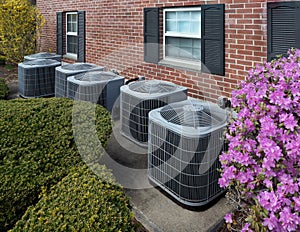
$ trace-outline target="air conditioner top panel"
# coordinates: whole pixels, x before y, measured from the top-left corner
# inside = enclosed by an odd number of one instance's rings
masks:
[[[120,80],[123,79],[124,81],[124,77],[118,75],[112,72],[102,71],[89,71],[91,72],[82,73],[72,76],[68,77],[67,80],[81,85],[86,85],[102,83],[106,83],[110,81]]]
[[[164,81],[158,80],[145,80],[143,81],[139,81],[130,83],[129,85],[125,85],[121,87],[121,91],[138,97],[145,98],[154,98],[162,96],[167,96],[167,95],[182,91],[187,91],[187,88],[182,86],[177,85],[171,82]]]
[[[226,126],[227,122],[227,115],[226,110],[221,109],[220,107],[215,104],[203,101],[197,100],[188,100],[179,102],[172,103],[161,108],[155,109],[150,112],[149,117],[151,120],[162,125],[167,126],[173,130],[179,133],[185,133],[186,135],[194,137],[201,136]]]
[[[122,77],[112,72],[106,71],[90,71],[92,72],[82,73],[74,76],[75,79],[79,81],[102,81],[107,81],[120,78],[121,79],[125,78],[123,77]]]
[[[95,70],[104,70],[104,67],[98,66],[94,64],[89,63],[85,63],[79,62],[80,63],[66,64],[56,68],[56,70],[57,70],[64,73],[70,73],[68,74],[83,72]]]
[[[22,63],[19,63],[18,65],[25,68],[34,68],[43,67],[56,66],[60,65],[60,62],[56,61],[58,60],[46,59],[36,59],[34,60],[26,61]]]
[[[54,53],[45,52],[41,52],[39,53],[33,54],[25,56],[24,59],[42,59],[49,58],[47,59],[51,58],[49,59],[54,58],[58,58],[62,56]]]
[[[129,85],[129,88],[130,90],[142,93],[152,94],[159,93],[167,93],[172,92],[176,89],[176,85],[170,82],[161,81],[157,80],[143,80],[145,81],[134,82]]]

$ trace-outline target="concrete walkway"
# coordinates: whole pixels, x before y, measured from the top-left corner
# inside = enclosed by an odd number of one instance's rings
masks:
[[[119,121],[115,121],[114,126],[113,133],[110,139],[106,150],[107,154],[102,161],[105,164],[112,170],[117,179],[125,188],[126,193],[131,199],[134,209],[136,217],[149,231],[177,232],[190,232],[213,231],[215,226],[220,222],[225,214],[230,211],[230,207],[226,204],[226,200],[224,196],[220,197],[209,207],[204,208],[199,211],[194,211],[186,209],[182,207],[161,192],[159,188],[155,188],[149,184],[147,176],[147,150],[136,145],[119,134]]]

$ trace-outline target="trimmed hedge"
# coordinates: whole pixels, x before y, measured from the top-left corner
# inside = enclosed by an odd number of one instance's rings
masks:
[[[4,79],[2,78],[0,78],[0,99],[6,99],[7,95],[8,97],[9,92],[9,88]]]
[[[77,149],[73,133],[72,123],[73,101],[61,98],[49,98],[47,99],[17,99],[8,101],[0,100],[0,209],[0,231],[4,231],[10,228],[22,217],[28,206],[35,204],[37,201],[42,188],[48,189],[59,181],[69,173],[70,168],[75,166],[82,165],[83,161]],[[100,106],[96,106],[96,116],[95,123],[98,137],[105,147],[111,132],[111,121],[109,113],[105,109]],[[93,115],[85,114],[84,118],[93,117]],[[93,106],[86,104],[86,108]],[[85,121],[81,120],[83,126]]]
[[[120,186],[115,184],[111,174],[105,167],[99,165],[97,173],[101,173],[100,178],[93,173],[86,165],[76,169],[55,186],[52,188],[50,193],[44,192],[42,197],[38,203],[34,206],[30,206],[22,218],[10,232],[41,231],[45,232],[50,231],[87,231],[91,232],[127,231],[134,231],[134,227],[132,223],[133,216],[128,199],[125,195],[123,190]]]

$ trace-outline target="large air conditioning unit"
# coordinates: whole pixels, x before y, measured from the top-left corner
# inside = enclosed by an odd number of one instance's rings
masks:
[[[170,104],[164,107],[154,110],[149,113],[149,135],[148,158],[148,176],[151,183],[158,186],[173,198],[182,204],[189,207],[196,207],[206,205],[225,191],[217,184],[220,176],[218,170],[221,166],[219,160],[219,156],[226,148],[224,141],[224,133],[227,122],[227,116],[226,111],[211,103],[194,100],[186,100],[186,101]]]
[[[152,110],[166,105],[167,104],[174,102],[182,101],[187,99],[187,88],[185,87],[176,85],[170,82],[163,81],[157,80],[147,80],[143,81],[133,82],[128,85],[121,86],[120,103],[120,131],[122,135],[126,137],[130,140],[143,147],[147,147],[148,143],[148,113]]]
[[[81,73],[74,76],[67,77],[67,97],[76,100],[87,101],[99,104],[103,106],[111,112],[112,112],[113,107],[120,94],[120,88],[124,83],[125,78],[112,72],[102,71],[90,71],[92,72]]]
[[[56,68],[55,75],[55,97],[67,97],[67,79],[69,76],[73,76],[77,74],[92,71],[102,71],[106,68],[93,64],[87,63],[74,63],[72,64],[66,64]]]
[[[29,61],[39,59],[47,59],[58,60],[56,61],[61,62],[61,55],[60,55],[53,53],[45,52],[41,52],[39,53],[33,54],[25,56],[24,57],[24,61]]]
[[[35,59],[37,60],[28,61],[18,64],[18,84],[20,97],[21,96],[25,98],[35,97],[54,96],[55,76],[55,68],[61,65],[59,61],[48,59]]]

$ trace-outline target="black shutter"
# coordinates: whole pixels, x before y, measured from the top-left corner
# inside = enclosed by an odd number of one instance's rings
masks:
[[[214,74],[220,75],[224,75],[225,71],[224,58],[225,54],[224,45],[224,4],[216,4],[212,5],[202,5],[201,8],[201,52],[202,72],[208,72]]]
[[[60,55],[63,55],[63,13],[61,12],[57,12],[56,15],[56,53]]]
[[[81,62],[85,62],[85,11],[79,11],[78,14],[78,40],[77,57],[77,61]]]
[[[159,59],[159,8],[144,8],[144,60],[145,62],[154,63],[158,63]]]
[[[268,3],[267,20],[267,35],[268,33],[267,43],[268,59],[269,61],[277,57],[275,55],[286,54],[291,47],[300,48],[300,2],[280,2],[276,3]]]

